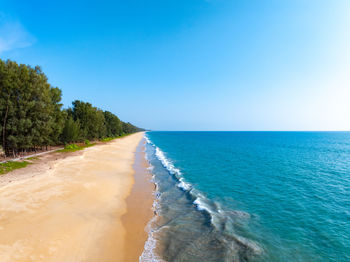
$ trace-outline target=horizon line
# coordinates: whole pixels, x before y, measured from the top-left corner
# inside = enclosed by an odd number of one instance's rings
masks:
[[[147,129],[143,131],[146,132],[350,132],[350,130],[147,130]]]

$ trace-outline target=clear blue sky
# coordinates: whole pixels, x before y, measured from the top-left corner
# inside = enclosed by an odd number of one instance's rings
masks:
[[[228,0],[90,1],[0,1],[0,58],[12,59],[22,63],[42,66],[51,84],[62,89],[64,106],[69,107],[72,100],[78,99],[90,102],[94,105],[117,114],[122,119],[146,128],[160,130],[350,130],[350,1],[324,0]]]

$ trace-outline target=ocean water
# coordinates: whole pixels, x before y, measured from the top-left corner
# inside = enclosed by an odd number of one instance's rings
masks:
[[[149,225],[150,234],[140,261],[299,261],[350,261],[350,133],[346,132],[146,132],[146,153],[157,189],[155,207],[156,215]]]

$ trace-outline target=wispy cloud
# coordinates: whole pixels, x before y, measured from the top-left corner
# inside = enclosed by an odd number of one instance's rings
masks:
[[[0,14],[0,54],[5,53],[3,52],[9,51],[20,48],[31,46],[36,40],[34,36],[33,36],[27,31],[25,29],[19,21],[7,19],[7,18]]]

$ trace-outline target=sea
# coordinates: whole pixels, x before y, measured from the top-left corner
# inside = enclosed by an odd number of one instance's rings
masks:
[[[266,262],[283,261],[337,261],[341,262],[350,261],[350,132],[160,132],[152,131],[145,134],[146,145],[145,151],[153,181],[156,185],[154,208],[155,215],[148,225],[149,236],[139,261],[198,261],[202,262],[219,261],[262,261]]]

